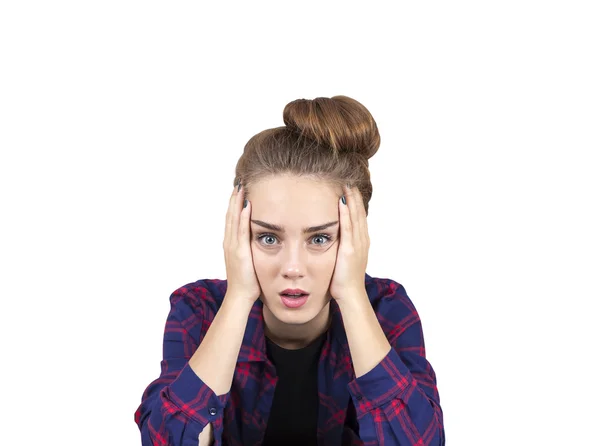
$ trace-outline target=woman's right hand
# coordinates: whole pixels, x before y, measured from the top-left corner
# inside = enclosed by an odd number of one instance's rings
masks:
[[[247,206],[243,208],[244,194],[244,186],[239,191],[236,185],[231,196],[226,217],[226,226],[223,246],[226,266],[227,284],[226,296],[231,296],[227,299],[239,299],[252,305],[261,294],[261,289],[255,272],[250,244],[250,224],[251,204],[248,200]]]

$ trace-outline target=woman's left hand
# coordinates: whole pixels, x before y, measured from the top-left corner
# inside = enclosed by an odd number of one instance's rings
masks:
[[[356,295],[365,295],[365,276],[370,244],[365,209],[362,197],[358,189],[344,186],[346,204],[343,204],[342,199],[338,200],[340,225],[340,241],[338,248],[336,263],[329,290],[333,298],[339,302],[346,298],[355,298]]]

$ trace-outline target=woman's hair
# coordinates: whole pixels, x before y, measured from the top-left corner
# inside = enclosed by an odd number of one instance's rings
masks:
[[[362,195],[365,209],[368,215],[368,204],[372,195],[372,187],[368,165],[368,159],[376,153],[380,144],[380,137],[377,126],[370,112],[360,102],[345,96],[335,96],[331,98],[320,97],[312,100],[299,99],[287,104],[283,112],[284,126],[262,131],[251,138],[247,143],[235,169],[236,178],[241,180],[247,194],[252,185],[265,178],[281,174],[314,178],[341,188],[345,183],[358,188]]]

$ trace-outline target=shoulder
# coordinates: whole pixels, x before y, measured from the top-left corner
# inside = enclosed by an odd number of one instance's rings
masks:
[[[170,300],[171,310],[179,313],[182,320],[193,318],[212,319],[222,304],[227,285],[227,281],[218,279],[202,279],[181,286],[171,293]]]
[[[403,285],[393,279],[372,277],[367,274],[365,283],[370,302],[384,331],[397,331],[400,324],[405,329],[414,324],[421,322],[417,311],[413,303],[409,297]]]

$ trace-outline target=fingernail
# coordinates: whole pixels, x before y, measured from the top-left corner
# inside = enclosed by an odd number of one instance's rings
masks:
[[[342,196],[341,199],[344,205],[346,205],[346,201],[345,196]]]
[[[241,180],[238,185],[238,187],[237,191],[239,192],[241,188],[242,184],[241,185]]]
[[[248,202],[247,198],[246,200],[245,198],[243,207],[245,208],[247,206]]]

